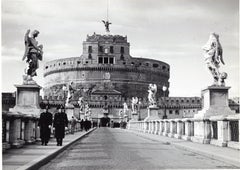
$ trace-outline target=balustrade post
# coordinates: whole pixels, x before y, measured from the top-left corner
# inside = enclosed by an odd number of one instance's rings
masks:
[[[162,135],[163,131],[163,121],[161,119],[159,122],[159,128],[158,135]]]
[[[219,120],[221,121],[217,121],[217,125],[218,129],[217,134],[218,132],[218,142],[220,142],[220,146],[226,147],[227,146],[228,138],[229,140],[228,133],[228,127],[229,129],[228,125],[228,121],[226,120]]]
[[[184,123],[180,120],[178,120],[177,123],[177,132],[174,136],[175,138],[180,139],[182,138],[183,124]]]
[[[8,116],[7,113],[3,113],[2,118],[2,150],[3,152],[10,148],[9,139],[9,135],[10,121]]]
[[[156,136],[159,132],[159,124],[160,124],[159,120],[156,120],[155,123],[155,129],[154,134],[156,134]]]
[[[25,119],[24,124],[25,122],[24,135],[24,139],[27,144],[31,144],[35,142],[36,141],[32,139],[33,133],[33,122],[32,120],[33,116],[31,115],[25,115]]]
[[[17,113],[15,113],[11,112],[11,119],[10,124],[9,137],[9,141],[12,147],[15,148],[19,148],[23,146],[24,142],[25,141],[21,140],[21,119],[19,114]]]
[[[167,122],[168,121],[164,120],[163,125],[163,136],[167,136]]]
[[[183,135],[182,139],[187,140],[191,140],[191,133],[192,135],[191,130],[191,121],[189,120],[184,120],[184,126],[183,124],[184,128],[184,137]]]
[[[149,122],[148,121],[144,121],[144,133],[147,133],[149,128]]]
[[[174,137],[174,120],[170,120],[169,125],[169,130],[168,137]]]
[[[148,129],[147,133],[150,133],[152,128],[152,124],[150,120],[148,120]]]
[[[152,120],[152,128],[150,133],[153,134],[154,134],[155,130],[155,126],[156,122],[155,120]]]
[[[39,120],[40,119],[36,119],[35,128],[36,128],[35,133],[35,138],[37,142],[40,142],[41,141],[40,134],[40,127],[38,126]],[[52,134],[52,127],[51,129],[51,134]],[[51,135],[50,135],[50,136],[51,136]]]

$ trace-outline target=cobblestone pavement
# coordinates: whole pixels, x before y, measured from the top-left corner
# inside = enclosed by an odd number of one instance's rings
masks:
[[[175,147],[169,143],[165,143],[145,138],[121,129],[103,128],[99,128],[90,134],[85,138],[77,142],[40,169],[43,170],[75,170],[84,169],[82,170],[116,169],[122,170],[135,169],[141,169],[145,170],[154,169],[225,169],[232,168],[230,169],[238,168],[230,164],[227,164],[220,160],[213,159],[188,151]]]

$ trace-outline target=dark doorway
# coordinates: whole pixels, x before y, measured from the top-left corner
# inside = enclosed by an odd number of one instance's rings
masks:
[[[106,127],[110,125],[110,118],[108,117],[102,117],[100,120],[100,126],[102,127]]]

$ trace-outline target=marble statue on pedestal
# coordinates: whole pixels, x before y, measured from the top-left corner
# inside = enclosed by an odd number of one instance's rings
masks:
[[[80,112],[83,112],[83,108],[84,102],[83,97],[79,97],[78,104],[80,108]]]
[[[124,115],[127,115],[128,109],[127,103],[125,101],[123,104],[123,111]]]
[[[65,105],[68,106],[70,105],[70,102],[73,97],[73,96],[75,89],[73,87],[73,82],[70,82],[67,86],[67,97]]]
[[[149,84],[148,90],[148,94],[149,106],[156,106],[156,100],[157,86],[156,84]]]
[[[202,48],[204,51],[204,56],[206,64],[214,79],[214,81],[213,85],[219,85],[219,78],[220,80],[220,84],[221,86],[225,86],[225,82],[224,81],[227,77],[227,73],[223,72],[221,73],[219,70],[221,62],[223,64],[225,64],[223,60],[223,52],[222,47],[219,41],[219,35],[214,33],[211,33],[207,42]]]
[[[23,84],[36,84],[36,83],[32,78],[32,77],[37,76],[36,70],[39,68],[39,64],[38,61],[41,60],[42,60],[43,56],[43,50],[42,52],[43,47],[42,45],[38,45],[38,41],[36,39],[39,33],[39,31],[35,30],[32,32],[30,38],[29,36],[30,30],[27,30],[27,31],[24,38],[25,46],[25,51],[22,60],[24,61],[25,59],[28,64],[28,68],[25,70],[25,74],[27,74],[23,76]]]
[[[132,104],[132,112],[136,113],[137,111],[138,105],[138,101],[139,103],[138,97],[132,97],[132,102],[131,100]]]

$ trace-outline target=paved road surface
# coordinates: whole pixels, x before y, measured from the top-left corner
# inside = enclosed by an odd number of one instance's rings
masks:
[[[167,143],[162,143],[138,136],[133,133],[127,132],[121,129],[99,128],[93,132],[87,137],[77,142],[53,160],[41,168],[41,170],[78,170],[82,169],[86,170],[112,169],[126,170],[131,169],[141,169],[145,170],[154,169],[205,169],[203,168],[212,169],[212,168],[216,169],[238,168],[218,160],[213,159],[177,148]]]

